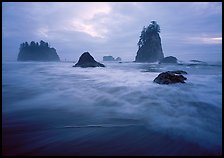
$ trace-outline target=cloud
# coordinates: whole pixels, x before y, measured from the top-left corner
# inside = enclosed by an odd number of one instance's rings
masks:
[[[222,44],[222,37],[191,37],[187,39],[186,40],[187,43],[196,44]]]
[[[137,49],[137,44],[141,29],[149,24],[151,20],[155,20],[160,24],[161,30],[160,34],[162,41],[164,53],[174,52],[174,57],[178,51],[173,49],[184,49],[186,44],[189,47],[198,47],[197,51],[201,49],[201,52],[207,51],[200,45],[221,45],[222,23],[222,3],[208,2],[196,2],[192,3],[186,2],[162,2],[93,2],[89,3],[85,2],[59,2],[55,3],[49,2],[4,2],[2,6],[3,10],[2,30],[3,48],[4,57],[16,59],[19,44],[25,41],[40,41],[41,39],[47,41],[60,52],[59,55],[63,58],[77,59],[82,51],[91,51],[98,59],[102,59],[103,55],[109,55],[119,56],[126,60],[134,60]]]

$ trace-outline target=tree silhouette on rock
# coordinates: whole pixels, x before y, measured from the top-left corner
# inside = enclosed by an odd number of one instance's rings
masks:
[[[20,44],[19,55],[18,53],[17,61],[60,61],[60,59],[57,53],[55,48],[50,48],[48,43],[41,40],[40,43],[40,45],[37,41],[36,43],[33,41],[30,42],[30,46],[27,42]]]
[[[139,40],[137,44],[138,45],[138,49],[136,59],[135,61],[138,62],[153,62],[161,60],[164,57],[161,44],[161,40],[159,35],[160,31],[160,27],[157,23],[156,21],[151,21],[151,22],[148,27],[146,27],[144,26],[141,32],[141,34]]]

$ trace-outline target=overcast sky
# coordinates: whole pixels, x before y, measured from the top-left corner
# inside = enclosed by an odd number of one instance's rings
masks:
[[[81,54],[85,51],[89,51],[97,60],[102,60],[103,55],[111,55],[115,57],[119,56],[124,60],[134,61],[138,49],[137,44],[143,26],[148,26],[151,20],[157,21],[161,28],[160,36],[162,41],[162,46],[165,57],[171,55],[176,57],[181,60],[187,60],[191,59],[221,61],[222,51],[222,2],[214,2],[157,2],[104,2],[54,2],[28,2],[24,3],[18,2],[4,2],[2,5],[2,39],[3,49],[2,54],[3,60],[16,60],[19,50],[19,44],[26,41],[30,42],[43,40],[50,43],[50,46],[56,48],[58,54],[63,61],[65,59],[74,61],[78,59]]]

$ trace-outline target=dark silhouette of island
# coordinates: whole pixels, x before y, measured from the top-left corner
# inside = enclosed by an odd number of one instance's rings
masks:
[[[112,56],[103,56],[103,61],[115,61],[114,57]]]
[[[91,67],[104,67],[106,66],[96,61],[95,60],[90,54],[89,52],[85,52],[80,56],[79,61],[72,67],[80,67],[84,68]]]
[[[119,57],[116,58],[116,59],[112,56],[103,56],[103,61],[119,61],[123,60]]]
[[[17,61],[60,61],[60,59],[57,53],[55,48],[50,48],[48,43],[41,40],[40,43],[32,41],[29,46],[28,42],[27,42],[20,44],[20,50],[17,59]]]
[[[135,59],[136,62],[155,62],[160,60],[164,58],[164,56],[161,43],[161,39],[159,35],[160,31],[160,27],[157,23],[156,21],[151,21],[151,22],[147,28],[144,26],[142,31],[140,37],[138,44],[139,49],[138,47],[137,55]]]

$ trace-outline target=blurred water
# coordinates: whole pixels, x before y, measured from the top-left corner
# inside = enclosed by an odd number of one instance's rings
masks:
[[[3,144],[3,154],[8,155],[221,155],[222,133],[222,69],[221,64],[200,64],[184,63],[177,65],[164,65],[141,63],[125,62],[121,63],[113,62],[105,62],[106,68],[76,68],[72,67],[73,63],[65,62],[3,62],[2,67],[2,72],[3,80],[2,84]],[[186,84],[160,85],[153,82],[154,78],[161,72],[169,70],[183,70],[188,72]]]

